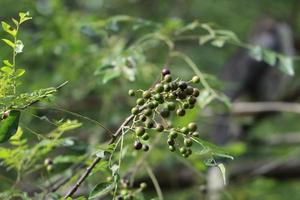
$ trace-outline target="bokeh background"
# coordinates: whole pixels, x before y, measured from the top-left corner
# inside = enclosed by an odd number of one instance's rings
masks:
[[[118,15],[124,15],[141,18],[162,24],[166,32],[181,24],[186,24],[195,20],[202,22],[211,22],[225,29],[233,31],[243,41],[251,43],[251,36],[267,27],[257,25],[266,17],[275,23],[285,23],[292,32],[292,47],[296,56],[300,46],[300,2],[296,0],[255,0],[251,1],[241,0],[162,0],[35,0],[0,0],[0,21],[8,21],[20,11],[29,11],[33,19],[22,27],[20,37],[25,45],[24,53],[19,56],[17,64],[27,70],[19,91],[28,91],[40,88],[58,85],[65,81],[70,81],[55,97],[48,107],[55,106],[95,119],[111,129],[116,129],[122,120],[127,116],[134,101],[127,96],[128,89],[148,88],[166,63],[167,49],[165,45],[157,45],[145,55],[136,55],[138,60],[133,78],[130,71],[126,76],[122,76],[103,84],[104,77],[97,73],[109,57],[117,57],[132,42],[147,32],[148,28],[136,31],[126,26],[117,27],[107,35],[98,26],[102,20]],[[300,134],[299,113],[283,112],[267,112],[257,118],[256,114],[234,115],[230,117],[230,122],[235,128],[229,130],[230,134],[236,136],[227,138],[225,148],[236,158],[232,161],[224,160],[227,171],[228,184],[217,191],[217,199],[300,199],[300,173]],[[208,169],[203,163],[201,158],[194,156],[187,161],[183,161],[170,154],[163,143],[147,158],[158,177],[165,199],[203,199],[207,193],[206,185]],[[38,132],[48,132],[48,124],[35,118],[30,113],[55,119],[68,118],[81,120],[84,126],[67,134],[76,141],[76,148],[54,152],[52,157],[68,152],[78,156],[90,153],[105,139],[104,132],[99,126],[62,111],[32,109],[23,115],[22,122]],[[236,45],[225,45],[222,49],[207,45],[199,46],[197,41],[187,41],[178,43],[177,48],[189,55],[203,72],[216,76],[212,84],[222,91],[226,91],[226,83],[218,80],[222,73],[236,74],[228,65],[241,49]],[[201,129],[201,137],[214,142],[219,140],[215,138],[229,127],[218,129],[219,133],[211,133],[216,131],[217,114],[226,110],[220,103],[216,102],[212,109],[203,113],[200,109],[190,114],[186,120],[197,120]],[[294,77],[290,77],[283,90],[294,98],[285,99],[278,97],[270,99],[273,101],[283,101],[296,102],[299,98],[297,94],[298,83],[297,79],[299,62],[295,60],[294,64],[296,73]],[[182,62],[174,61],[169,66],[173,74],[189,78],[194,74]],[[14,179],[15,173],[6,171],[2,166],[0,173],[0,191],[10,187],[3,177]],[[243,91],[233,100],[246,101],[261,101],[260,97],[251,98]],[[34,176],[29,176],[22,187],[29,191],[33,190],[29,183],[38,184],[44,180],[34,180]],[[3,42],[0,49],[0,60],[5,59],[11,54]],[[156,196],[155,189],[149,185],[146,200]],[[94,178],[82,191],[83,195],[98,179]],[[147,181],[147,177],[142,171],[138,179]],[[63,171],[67,166],[57,166],[56,173]],[[123,166],[129,166],[135,161],[128,159]],[[195,179],[192,171],[198,171],[201,175]],[[261,71],[253,73],[254,77],[259,77]],[[262,82],[254,87],[263,87]],[[239,135],[241,129],[247,133]],[[0,34],[3,38],[5,33],[1,30]],[[59,192],[64,194],[66,187]],[[279,88],[273,88],[275,94]],[[278,81],[272,78],[267,81]],[[28,138],[35,138],[29,134]]]

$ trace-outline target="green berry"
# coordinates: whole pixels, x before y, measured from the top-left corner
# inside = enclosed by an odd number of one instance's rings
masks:
[[[169,74],[164,76],[164,81],[169,82],[173,81],[172,80],[171,74],[170,76]]]
[[[190,132],[193,132],[197,130],[197,124],[193,122],[192,122],[188,124],[188,128]]]
[[[173,102],[169,102],[167,105],[168,110],[170,111],[174,111],[176,108],[176,104]]]
[[[168,94],[168,99],[173,100],[177,99],[176,98],[176,97],[173,93],[169,93],[171,94]]]
[[[198,97],[200,93],[200,91],[198,89],[194,88],[193,91],[193,95],[194,97]]]
[[[157,124],[155,129],[157,130],[155,131],[161,132],[165,129],[164,128],[162,124]]]
[[[153,128],[154,124],[152,120],[150,119],[148,119],[145,123],[146,127],[149,128]]]
[[[157,85],[156,83],[155,90],[158,94],[159,93],[163,92],[164,89],[162,84],[158,83]]]
[[[188,99],[189,104],[195,104],[197,100],[194,96],[190,96]]]
[[[151,116],[152,114],[152,109],[148,108],[146,110],[145,108],[144,114],[147,116]]]
[[[149,139],[149,134],[147,133],[145,133],[142,137],[143,140],[146,141]]]
[[[194,76],[192,79],[192,82],[195,83],[199,83],[200,82],[200,78],[198,76]]]
[[[170,115],[170,111],[168,109],[164,108],[160,111],[160,115],[164,118],[168,118]]]
[[[131,90],[128,91],[128,95],[131,96],[135,96],[135,91],[131,89]]]
[[[163,88],[164,86],[164,91],[167,92],[169,92],[171,90],[171,86],[168,84],[164,84]]]
[[[144,182],[143,181],[140,185],[140,189],[141,188],[143,189],[147,187],[147,184]]]
[[[184,145],[187,147],[191,147],[193,143],[192,139],[188,138],[185,138],[184,141]]]
[[[178,98],[180,99],[184,99],[188,96],[187,95],[185,91],[178,91],[177,94]]]
[[[185,154],[187,151],[188,150],[184,147],[181,147],[179,150],[181,154]]]
[[[137,115],[139,113],[139,109],[136,107],[135,107],[131,109],[131,113],[134,115]]]
[[[140,119],[143,123],[144,122],[147,120],[147,117],[144,115],[140,115],[139,117],[139,121]]]
[[[183,104],[183,108],[186,109],[190,108],[189,107],[189,103],[185,102]]]
[[[151,92],[149,91],[144,91],[142,97],[143,95],[143,98],[147,99],[151,98]]]
[[[191,155],[192,154],[192,150],[189,148],[188,147],[186,154]]]
[[[164,101],[163,96],[160,94],[155,94],[154,97],[154,99],[158,101],[159,103],[163,103]]]
[[[178,86],[177,82],[174,82],[170,83],[170,85],[172,90],[176,90],[178,87]]]
[[[181,109],[177,109],[176,114],[179,116],[184,116],[185,114],[185,110],[180,108]]]
[[[138,106],[139,105],[143,105],[145,102],[146,101],[142,98],[138,98],[136,102]]]
[[[187,135],[189,133],[189,129],[185,127],[183,127],[179,130],[184,134]]]
[[[191,109],[195,107],[195,104],[189,104],[189,109]]]
[[[188,86],[185,91],[186,91],[187,96],[188,95],[192,95],[194,90],[193,91],[193,87],[189,86]]]
[[[169,136],[171,139],[175,139],[178,135],[176,131],[171,131],[169,135]]]
[[[187,83],[184,81],[179,81],[178,86],[181,90],[185,90],[187,87]]]
[[[176,150],[175,147],[176,146],[171,146],[170,144],[169,149],[170,151],[174,152]]]
[[[145,132],[145,131],[144,127],[136,127],[135,132],[137,136],[143,136]]]

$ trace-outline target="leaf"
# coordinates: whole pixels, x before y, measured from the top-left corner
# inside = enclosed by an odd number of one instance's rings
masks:
[[[121,74],[121,72],[119,71],[113,70],[115,71],[107,71],[104,75],[102,81],[103,84],[105,84],[111,80],[112,80],[120,76]]]
[[[1,67],[1,71],[5,72],[7,74],[12,75],[14,71],[11,67],[6,66],[2,66],[4,67]]]
[[[103,150],[101,150],[97,152],[96,155],[98,157],[102,159],[105,158],[105,151]]]
[[[250,56],[254,58],[255,60],[260,61],[262,60],[263,56],[262,50],[260,46],[257,46],[250,48]]]
[[[219,168],[222,175],[223,181],[225,186],[226,184],[226,169],[224,165],[224,164],[221,163],[216,166]]]
[[[15,48],[15,44],[11,41],[7,39],[2,39],[2,41],[3,41],[8,45],[14,49]]]
[[[23,13],[25,12],[20,12],[19,14],[20,20],[20,24],[28,20],[32,19],[32,17],[30,17],[29,12]]]
[[[3,63],[4,64],[11,67],[14,65],[12,64],[11,64],[9,60],[4,60]]]
[[[272,66],[275,66],[277,59],[277,54],[275,52],[267,50],[264,50],[263,53],[263,60],[268,64]]]
[[[115,185],[114,183],[104,182],[97,184],[90,193],[88,199],[93,199],[102,197],[106,195],[114,189]]]
[[[23,74],[24,76],[25,70],[23,69],[17,69],[15,73],[16,78],[17,77],[21,77]]]
[[[279,69],[285,73],[291,76],[295,75],[294,74],[294,72],[293,61],[291,57],[285,56],[280,55],[278,58],[279,58]]]
[[[219,47],[219,48],[223,47],[225,43],[225,39],[221,38],[217,38],[219,39],[215,39],[214,42],[213,40],[211,44],[214,46]]]
[[[9,138],[17,132],[19,121],[20,115],[20,111],[16,110],[11,110],[8,117],[7,118],[0,121],[0,143],[7,141]]]
[[[14,37],[16,36],[17,32],[17,30],[7,23],[3,21],[1,22],[3,30],[8,33]]]

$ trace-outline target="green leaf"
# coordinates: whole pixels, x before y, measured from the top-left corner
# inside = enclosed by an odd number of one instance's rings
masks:
[[[102,197],[106,195],[111,191],[114,189],[115,185],[114,183],[103,182],[98,184],[97,184],[90,193],[88,199],[93,199]]]
[[[263,60],[268,64],[272,66],[275,66],[277,59],[277,54],[275,52],[267,50],[264,50],[263,53]]]
[[[7,39],[2,39],[5,43],[14,49],[15,48],[15,44],[11,41]]]
[[[0,143],[7,141],[13,135],[17,132],[19,121],[20,115],[20,111],[16,110],[11,110],[8,117],[7,118],[0,121]]]
[[[14,71],[11,67],[6,66],[2,66],[4,67],[1,67],[1,71],[5,72],[7,74],[12,75]]]
[[[107,71],[107,73],[105,73],[102,80],[103,84],[105,84],[111,80],[112,80],[120,76],[121,74],[121,72],[119,71]]]
[[[17,30],[7,23],[3,21],[1,22],[3,30],[8,33],[14,37],[16,36],[17,32]]]
[[[9,60],[4,60],[3,63],[4,64],[11,67],[13,66],[10,62]]]
[[[215,40],[211,42],[212,45],[220,48],[224,46],[225,43],[225,39],[223,38],[217,38],[219,39],[215,39]]]
[[[20,20],[20,24],[28,20],[32,19],[33,18],[29,16],[29,12],[23,13],[25,12],[20,12],[19,14]]]
[[[254,58],[255,60],[260,61],[263,59],[263,54],[262,50],[260,46],[257,46],[250,48],[250,56]]]
[[[23,69],[17,69],[15,75],[16,77],[20,77],[25,74],[25,70]]]
[[[278,58],[279,58],[279,69],[285,73],[291,76],[295,75],[294,74],[294,72],[293,61],[291,57],[285,56],[280,55]]]

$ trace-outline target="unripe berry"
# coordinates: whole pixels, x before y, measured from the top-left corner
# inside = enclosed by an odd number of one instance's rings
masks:
[[[142,147],[143,146],[141,142],[139,141],[135,141],[134,143],[134,147],[136,150],[140,150]]]
[[[54,164],[53,163],[53,162],[50,158],[46,158],[44,161],[44,165],[46,166]]]
[[[193,95],[194,97],[198,97],[200,93],[200,91],[198,89],[194,88],[193,91]]]
[[[168,74],[164,76],[164,81],[169,82],[173,81],[172,80],[172,79],[171,75]]]
[[[144,91],[143,94],[143,98],[147,99],[151,98],[151,92],[149,91]]]
[[[141,188],[143,189],[147,187],[147,184],[144,182],[143,181],[140,185],[140,189]]]
[[[149,128],[153,128],[154,124],[152,120],[150,119],[148,119],[145,123],[146,127]]]
[[[135,132],[137,135],[138,136],[143,136],[145,132],[145,131],[144,127],[136,127]]]
[[[169,92],[171,90],[171,86],[168,84],[164,84],[163,88],[164,86],[164,91],[167,92]]]
[[[195,83],[199,83],[200,82],[200,78],[198,76],[194,76],[192,79],[192,82]]]
[[[185,91],[178,91],[177,94],[178,98],[181,99],[185,99],[187,96]]]
[[[169,136],[171,139],[175,139],[178,135],[176,131],[171,131],[169,135]]]
[[[171,73],[169,69],[165,68],[162,70],[162,76],[165,76]]]
[[[170,115],[170,111],[168,109],[164,108],[160,111],[160,115],[164,118],[168,118]]]
[[[178,86],[177,82],[174,82],[170,83],[170,85],[172,90],[176,90],[178,87]]]
[[[135,91],[131,89],[131,90],[128,91],[128,95],[131,96],[135,96]]]
[[[169,146],[169,150],[173,152],[176,150],[175,147],[176,146]]]
[[[171,111],[175,110],[176,108],[176,104],[173,102],[169,102],[167,105],[168,110]]]
[[[192,132],[196,131],[197,129],[197,124],[193,122],[192,122],[188,124],[188,129]]]
[[[183,81],[179,81],[178,86],[181,90],[185,90],[187,87],[187,83]]]
[[[196,103],[197,99],[193,96],[190,96],[188,99],[189,104],[193,104],[192,105]]]
[[[164,101],[163,96],[160,94],[155,94],[154,97],[155,100],[159,102],[157,103],[163,103]]]
[[[161,132],[165,129],[164,128],[162,124],[157,124],[155,129],[157,130],[155,131]]]
[[[135,107],[131,109],[131,113],[134,115],[137,115],[139,113],[139,109],[136,107]]]
[[[164,88],[162,84],[158,83],[157,85],[156,83],[155,90],[158,94],[159,93],[163,92]]]
[[[184,104],[183,102],[183,107],[184,109],[188,109],[189,107],[189,103],[185,102]]]
[[[167,142],[170,146],[174,146],[175,144],[175,140],[170,138],[167,140]]]
[[[192,139],[188,138],[185,138],[184,141],[184,145],[187,147],[191,147],[193,143]]]
[[[139,117],[139,121],[140,119],[143,123],[144,122],[147,120],[147,117],[144,115],[140,115]]]
[[[176,114],[179,116],[184,116],[185,114],[185,110],[180,108],[181,109],[177,109]]]
[[[145,108],[144,114],[147,116],[151,116],[152,114],[152,109],[148,108],[146,110]]]
[[[179,130],[184,134],[187,135],[189,133],[189,129],[185,127],[183,127]]]
[[[138,98],[136,102],[138,106],[139,105],[143,105],[145,102],[146,101],[142,98]]]
[[[179,150],[181,154],[185,154],[187,151],[188,150],[184,147],[181,147]]]
[[[145,133],[142,137],[143,140],[146,141],[149,139],[149,134]]]
[[[194,90],[193,91],[193,87],[189,86],[188,86],[185,91],[186,91],[187,96],[188,95],[192,95]]]

